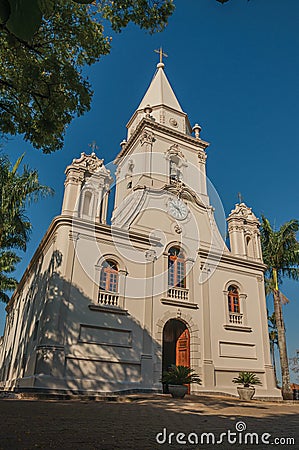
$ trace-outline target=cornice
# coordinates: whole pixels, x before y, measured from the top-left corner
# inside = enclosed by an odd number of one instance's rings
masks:
[[[183,111],[179,111],[167,105],[161,104],[159,104],[152,107],[152,111],[161,109],[166,110],[167,110],[182,117],[186,118],[191,130],[191,126],[188,117],[187,113],[186,113]],[[135,119],[140,113],[144,113],[144,109],[137,109],[132,116],[126,125],[127,128],[129,128],[133,123]]]
[[[80,230],[86,233],[92,231],[95,237],[102,235],[109,236],[113,235],[113,238],[118,238],[127,240],[129,236],[129,240],[141,244],[151,245],[152,244],[159,245],[161,239],[152,237],[150,240],[148,234],[138,232],[129,230],[124,230],[115,226],[104,224],[97,223],[93,221],[90,221],[78,218],[71,217],[72,225],[73,229],[80,234]]]
[[[170,136],[184,141],[195,146],[200,150],[205,150],[210,144],[207,142],[202,140],[165,126],[152,120],[147,118],[143,118],[139,123],[133,133],[130,137],[126,144],[123,145],[122,149],[116,157],[113,164],[117,164],[125,155],[136,141],[144,128],[147,127],[154,131],[160,131]]]
[[[264,263],[256,261],[238,257],[230,253],[226,253],[220,254],[218,252],[214,252],[210,250],[199,249],[198,253],[203,260],[206,258],[212,262],[215,261],[217,264],[222,263],[226,263],[230,265],[232,264],[236,266],[254,270],[261,272],[263,272],[268,268]]]
[[[12,306],[19,294],[31,272],[45,248],[50,244],[52,239],[56,238],[56,234],[58,229],[63,226],[69,227],[71,231],[76,232],[80,237],[80,231],[83,234],[91,231],[95,237],[106,236],[110,238],[113,234],[113,239],[118,238],[127,241],[128,237],[131,242],[142,244],[146,246],[153,245],[160,245],[160,239],[152,237],[150,242],[149,235],[133,231],[125,231],[116,227],[111,227],[111,225],[101,224],[67,215],[59,215],[54,218],[33,255],[18,284],[6,308],[7,313],[12,307]]]
[[[145,190],[146,192],[154,194],[161,194],[161,192],[168,193],[175,195],[180,194],[180,198],[194,203],[201,208],[205,210],[209,209],[200,198],[198,194],[183,183],[179,184],[179,182],[177,185],[173,184],[164,184],[162,187],[158,188],[151,187],[139,184],[134,187],[133,191]]]
[[[59,226],[68,225],[67,217],[63,216],[56,216],[52,221],[45,234],[39,244],[31,259],[20,280],[9,302],[6,307],[6,311],[10,310],[14,302],[16,297],[23,286],[33,267],[38,260],[38,259],[41,254],[43,249],[48,245],[50,241],[54,236]]]

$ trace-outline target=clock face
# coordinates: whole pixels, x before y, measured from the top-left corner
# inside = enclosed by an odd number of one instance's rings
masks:
[[[168,203],[168,210],[171,216],[178,220],[183,220],[187,217],[188,213],[188,209],[185,203],[179,199],[171,199]]]

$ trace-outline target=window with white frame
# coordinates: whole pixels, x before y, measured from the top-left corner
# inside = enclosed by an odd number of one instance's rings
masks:
[[[226,313],[226,319],[225,328],[231,329],[240,327],[244,328],[248,328],[248,331],[251,330],[250,327],[245,326],[247,321],[246,314],[245,301],[247,296],[242,290],[240,286],[235,282],[230,282],[232,283],[227,283],[226,288],[223,292],[224,292],[225,309]]]

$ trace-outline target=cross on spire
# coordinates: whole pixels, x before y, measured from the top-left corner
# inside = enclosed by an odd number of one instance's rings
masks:
[[[93,153],[95,153],[95,150],[98,150],[99,147],[97,145],[95,140],[93,140],[92,143],[88,144],[89,147],[91,147]]]
[[[163,52],[162,45],[157,51],[155,48],[154,52],[158,53],[160,57],[160,63],[163,63],[163,55],[164,57],[168,57],[168,55],[167,54]]]

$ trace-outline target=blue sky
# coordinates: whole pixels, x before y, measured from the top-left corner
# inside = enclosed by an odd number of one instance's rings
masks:
[[[237,201],[237,193],[241,192],[244,200],[260,218],[262,213],[277,227],[291,218],[299,218],[298,206],[299,188],[299,126],[299,1],[292,0],[232,0],[223,6],[215,0],[175,0],[176,10],[163,33],[150,35],[132,25],[119,34],[112,34],[112,52],[86,71],[95,93],[91,110],[88,114],[73,121],[67,130],[64,149],[51,155],[44,155],[18,138],[12,138],[4,148],[12,160],[25,151],[27,164],[39,170],[41,182],[55,188],[55,196],[30,207],[29,213],[33,226],[31,241],[17,273],[18,277],[22,274],[53,217],[60,213],[62,198],[65,167],[83,151],[90,152],[88,145],[95,139],[99,147],[97,154],[109,163],[119,151],[119,144],[126,136],[125,125],[138,105],[154,73],[157,60],[154,50],[162,45],[168,55],[165,70],[184,111],[188,113],[191,124],[198,122],[202,127],[201,137],[211,143],[208,152],[207,173],[218,192],[227,216]],[[299,347],[298,319],[299,307],[298,283],[286,281],[281,288],[291,302],[284,307],[289,353],[290,357]],[[0,333],[3,328],[5,313],[2,304],[0,310]]]

